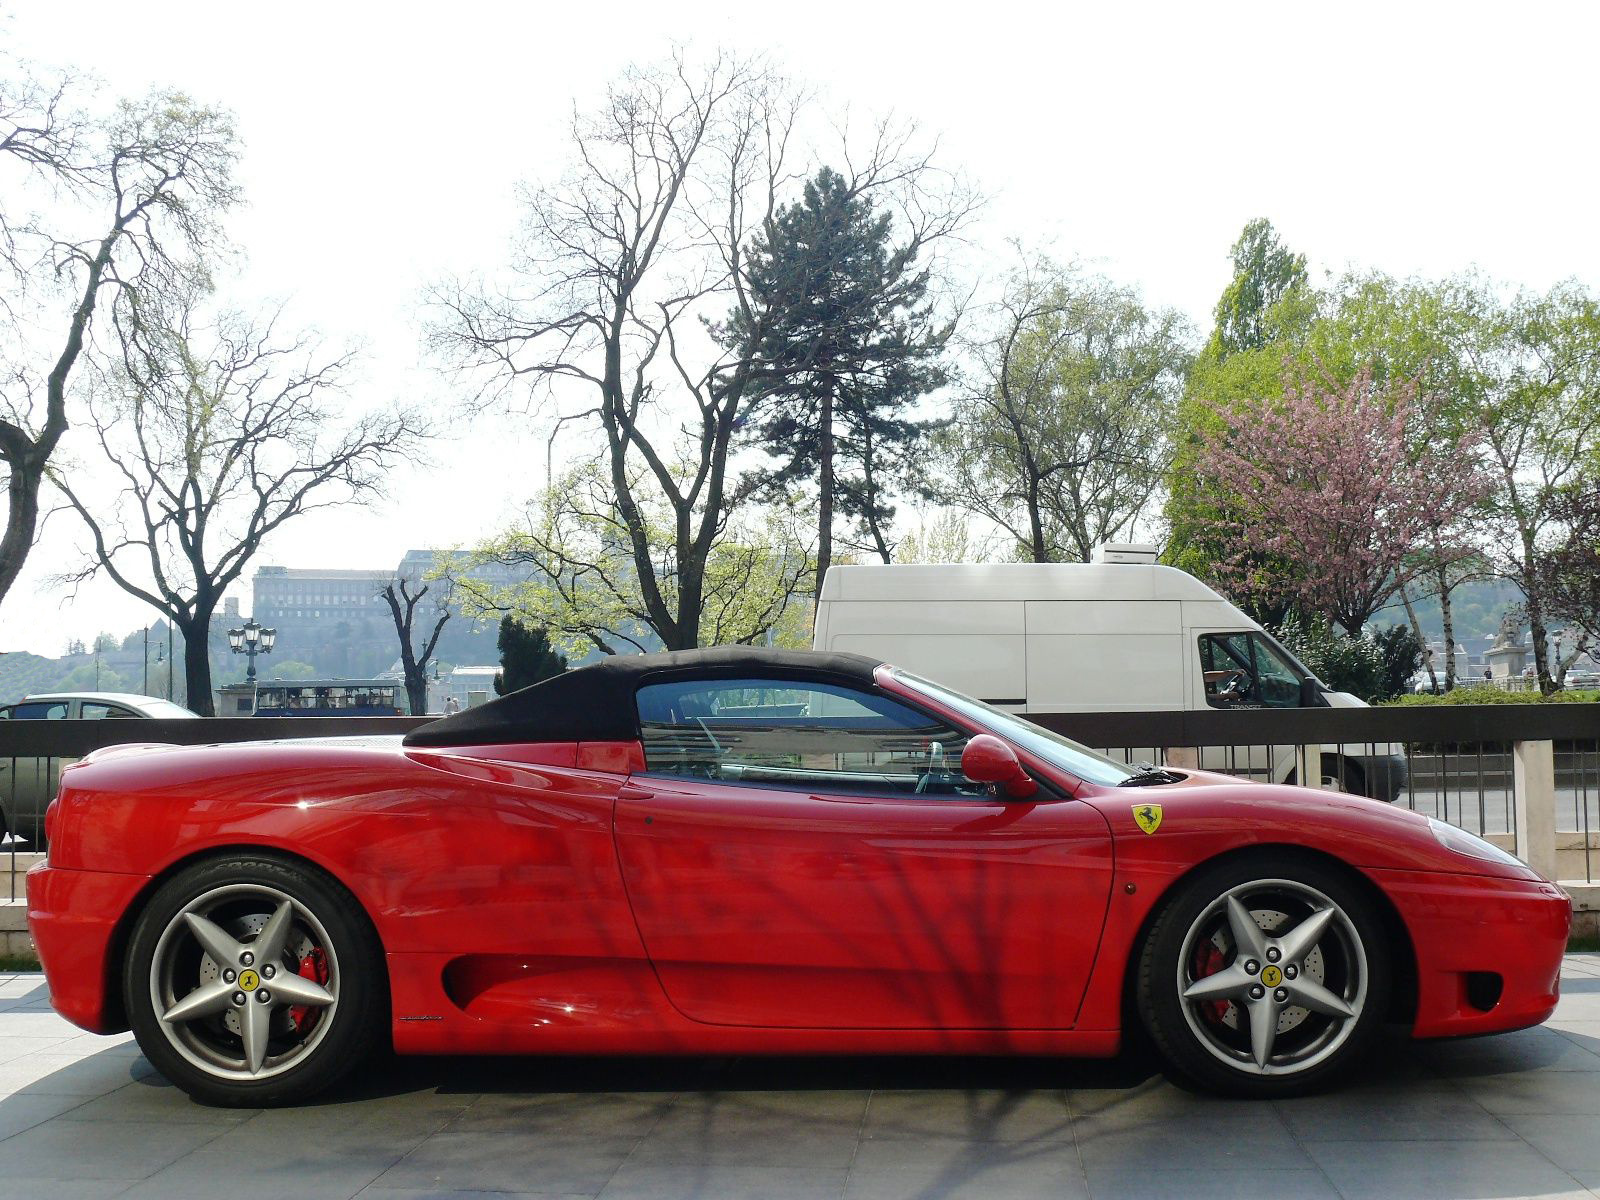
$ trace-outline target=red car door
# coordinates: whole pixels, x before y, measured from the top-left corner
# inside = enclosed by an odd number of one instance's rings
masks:
[[[717,1024],[776,1027],[1034,1029],[1072,1027],[1098,944],[1111,885],[1111,843],[1106,822],[1093,808],[1062,797],[1016,802],[984,794],[958,775],[962,735],[941,721],[880,694],[777,681],[738,680],[666,684],[640,690],[641,719],[649,768],[622,788],[614,825],[626,887],[647,949],[671,1002],[690,1019]]]

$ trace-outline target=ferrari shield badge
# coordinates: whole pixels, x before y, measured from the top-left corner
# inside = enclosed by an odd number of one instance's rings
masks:
[[[1147,834],[1153,834],[1161,826],[1163,813],[1162,806],[1154,804],[1141,804],[1133,807],[1133,814],[1136,824]]]

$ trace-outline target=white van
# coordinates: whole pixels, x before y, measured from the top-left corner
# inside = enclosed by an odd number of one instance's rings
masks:
[[[1254,621],[1199,579],[1157,562],[1153,545],[1104,545],[1090,564],[847,565],[830,567],[820,592],[815,620],[814,649],[871,655],[1016,712],[1151,711],[1217,708],[1365,707],[1361,699],[1330,690]],[[1406,765],[1398,746],[1346,746],[1324,755],[1321,784],[1391,801],[1405,785]],[[1204,747],[1198,766],[1282,782],[1295,772],[1294,747]]]

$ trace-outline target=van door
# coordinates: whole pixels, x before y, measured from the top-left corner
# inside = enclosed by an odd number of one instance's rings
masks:
[[[1302,706],[1302,674],[1267,638],[1252,630],[1235,628],[1188,629],[1188,660],[1192,675],[1191,694],[1194,708],[1244,709],[1263,708],[1298,708]],[[1203,769],[1218,770],[1268,782],[1281,782],[1293,767],[1295,750],[1292,746],[1252,745],[1202,748],[1200,764]]]

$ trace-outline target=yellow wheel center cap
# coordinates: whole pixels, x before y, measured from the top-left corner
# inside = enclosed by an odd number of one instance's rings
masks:
[[[240,973],[238,981],[240,988],[245,991],[255,990],[259,986],[260,980],[258,974],[253,970],[247,969]]]
[[[1271,989],[1279,986],[1283,979],[1283,972],[1277,965],[1269,965],[1263,968],[1260,978],[1263,984]]]

